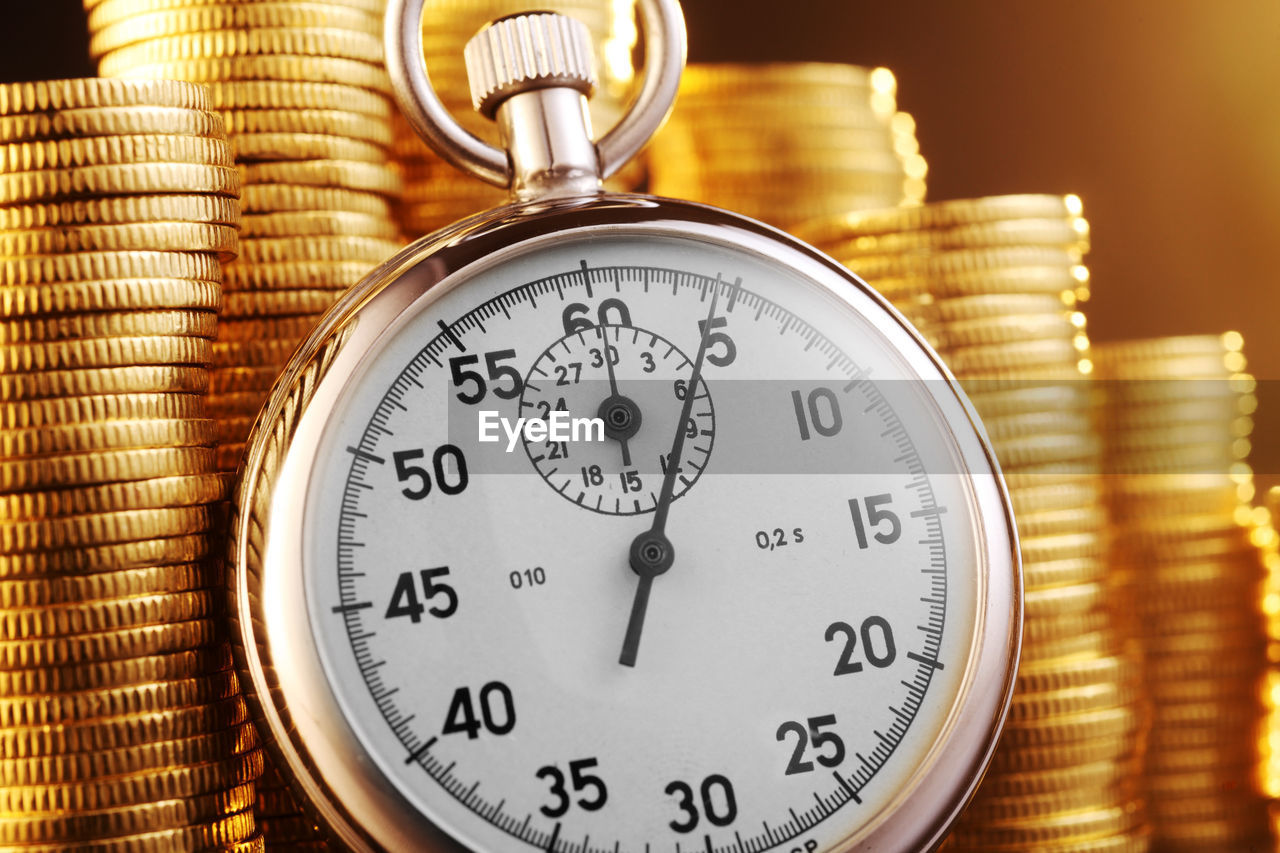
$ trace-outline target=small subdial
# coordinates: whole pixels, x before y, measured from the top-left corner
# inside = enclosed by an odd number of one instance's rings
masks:
[[[706,383],[700,379],[692,391],[688,385],[694,366],[691,360],[669,340],[644,329],[619,324],[588,327],[560,338],[538,357],[526,377],[519,415],[527,421],[522,434],[527,454],[541,476],[555,491],[584,508],[607,514],[634,515],[653,511],[658,502],[676,429],[684,429],[686,437],[674,484],[673,499],[678,498],[694,484],[709,461],[714,439],[714,410]],[[695,394],[688,420],[678,425],[686,394]],[[546,423],[531,429],[531,420]]]

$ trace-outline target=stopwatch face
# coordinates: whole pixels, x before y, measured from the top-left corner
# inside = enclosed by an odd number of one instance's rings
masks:
[[[874,838],[928,844],[961,806],[991,748],[1007,698],[1018,610],[1010,525],[996,476],[963,404],[927,352],[890,311],[832,266],[779,240],[711,228],[624,225],[572,230],[496,250],[401,304],[339,376],[323,406],[305,416],[285,481],[275,499],[296,503],[299,588],[291,588],[326,691],[349,741],[342,746],[392,803],[385,821],[348,802],[346,817],[381,844],[415,823],[473,850],[652,851],[837,850]],[[394,288],[432,274],[429,259],[403,264]]]

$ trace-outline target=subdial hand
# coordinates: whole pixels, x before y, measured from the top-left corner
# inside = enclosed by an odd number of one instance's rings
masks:
[[[639,406],[632,400],[619,394],[612,353],[617,351],[609,345],[605,328],[620,328],[601,325],[596,327],[601,341],[602,357],[605,363],[610,387],[610,396],[601,402],[597,415],[605,423],[605,435],[619,442],[624,466],[630,467],[632,463],[628,442],[639,430],[642,419]]]
[[[719,293],[718,286],[713,288],[711,301],[699,346],[683,403],[655,512],[652,526],[633,540],[629,554],[630,566],[639,578],[620,658],[621,665],[635,667],[651,589],[654,578],[670,569],[674,561],[674,547],[664,532],[686,437],[686,425],[690,417],[699,385]]]

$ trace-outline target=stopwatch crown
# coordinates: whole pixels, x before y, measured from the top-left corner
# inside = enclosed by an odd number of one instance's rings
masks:
[[[559,87],[571,88],[589,97],[596,85],[590,35],[585,25],[573,18],[555,13],[538,11],[515,14],[493,21],[477,33],[465,47],[465,58],[474,108],[484,116],[494,118],[498,106],[509,97],[526,91]]]

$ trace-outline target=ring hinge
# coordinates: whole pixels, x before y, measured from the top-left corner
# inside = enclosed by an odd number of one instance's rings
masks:
[[[426,0],[388,0],[384,29],[387,67],[398,105],[414,130],[437,154],[458,168],[498,187],[510,187],[512,172],[507,152],[481,139],[462,127],[446,108],[430,83],[423,50],[423,13]],[[634,157],[666,120],[676,96],[686,57],[687,43],[683,16],[677,0],[638,0],[642,18],[646,57],[642,85],[637,99],[620,121],[597,141],[602,177],[608,178]]]

